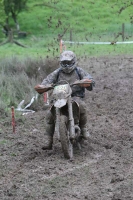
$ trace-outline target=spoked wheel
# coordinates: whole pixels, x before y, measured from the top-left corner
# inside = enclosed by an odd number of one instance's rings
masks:
[[[66,116],[62,115],[60,117],[60,126],[59,124],[60,138],[61,144],[64,155],[65,158],[69,159],[73,158],[73,144],[70,142],[68,134],[67,125],[67,120]]]

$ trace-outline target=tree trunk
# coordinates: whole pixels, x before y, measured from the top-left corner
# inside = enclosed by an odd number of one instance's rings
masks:
[[[8,39],[4,42],[0,43],[0,46],[4,45],[8,43],[14,43],[19,46],[26,48],[28,48],[26,46],[14,40],[14,35],[12,30],[11,29],[8,33]]]
[[[13,38],[14,39],[13,31],[11,31],[13,30],[9,31],[8,36],[8,40],[11,44],[12,43],[14,42]]]

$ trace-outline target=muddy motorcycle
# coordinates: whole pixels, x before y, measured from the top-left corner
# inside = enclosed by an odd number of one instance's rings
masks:
[[[74,115],[73,110],[75,111],[76,109],[76,115],[78,115],[79,117],[80,112],[78,104],[71,96],[72,92],[71,86],[74,85],[83,85],[83,81],[81,80],[70,85],[68,82],[64,81],[57,82],[59,83],[55,85],[46,85],[48,86],[40,85],[36,86],[35,89],[40,94],[49,90],[53,89],[52,95],[53,99],[52,105],[51,107],[51,111],[55,117],[55,132],[57,135],[58,139],[61,143],[62,148],[64,155],[64,157],[68,159],[72,159],[73,157],[73,146],[76,144],[80,150],[81,148],[81,147],[80,143],[82,139],[81,132],[79,125],[74,123]],[[87,82],[88,86],[90,86],[90,82]]]

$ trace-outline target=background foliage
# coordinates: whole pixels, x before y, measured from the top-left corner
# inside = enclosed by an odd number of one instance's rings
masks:
[[[36,96],[37,93],[35,92],[34,88],[36,84],[41,83],[41,82],[45,76],[54,70],[58,67],[58,60],[56,59],[36,59],[28,57],[19,59],[16,57],[10,57],[12,58],[8,58],[1,60],[0,65],[0,114],[3,115],[7,116],[8,115],[8,111],[10,111],[11,106],[14,106],[16,109],[18,105],[22,100],[25,100],[24,105],[21,107],[23,108],[29,103],[33,96]],[[36,104],[32,105],[32,109],[36,110],[38,106],[36,108]],[[43,95],[39,104],[42,103],[42,107],[43,105]]]
[[[115,0],[111,1],[105,0],[94,1],[86,0],[81,1],[73,0],[38,0],[37,2],[34,0],[28,0],[25,9],[22,9],[17,16],[17,20],[20,26],[20,31],[23,31],[27,33],[27,38],[19,40],[22,44],[27,46],[28,48],[23,49],[15,45],[8,44],[2,48],[0,55],[3,57],[4,55],[9,56],[13,54],[22,55],[33,55],[38,57],[38,55],[42,56],[52,56],[59,55],[59,40],[61,36],[63,40],[84,41],[111,41],[122,41],[122,24],[125,23],[125,34],[124,36],[125,40],[133,40],[133,15],[132,13],[133,5],[131,0],[126,1],[124,0]],[[66,44],[66,49],[73,49],[77,54],[82,55],[86,52],[89,57],[94,55],[98,56],[103,55],[108,53],[108,55],[113,54],[130,53],[132,50],[129,45],[120,45],[120,47],[110,47],[102,45],[79,45],[73,46]],[[13,30],[16,30],[16,26],[10,18],[10,25]],[[0,40],[4,41],[4,35],[2,35]],[[17,39],[17,34],[15,34],[15,38]],[[25,0],[21,0],[20,2]]]
[[[7,18],[8,18],[9,25],[13,33],[14,37],[12,41],[0,46],[0,112],[5,114],[12,105],[17,106],[21,99],[25,99],[26,103],[30,101],[31,97],[35,95],[34,86],[39,82],[50,72],[57,68],[58,64],[58,59],[60,52],[59,43],[61,39],[65,41],[85,42],[100,41],[105,41],[114,42],[123,40],[123,32],[122,28],[124,23],[124,40],[129,41],[133,40],[133,12],[132,14],[133,4],[131,0],[111,0],[113,1],[107,0],[82,0],[84,1],[76,0],[37,0],[39,1],[31,0],[25,0],[17,1],[17,3],[25,3],[19,7],[13,7],[19,4],[14,4],[15,0],[10,1],[6,0],[0,0],[0,21],[1,29]],[[73,45],[66,43],[64,48],[73,50],[77,55],[79,57],[83,59],[90,57],[105,56],[105,55],[110,56],[124,54],[128,54],[132,55],[133,51],[132,45],[128,44],[114,45],[93,45],[87,44],[83,45],[77,43]],[[5,42],[7,36],[1,30],[0,35],[0,42]],[[26,33],[28,36],[20,38],[18,34],[18,31]],[[15,40],[27,47],[25,49],[13,42]],[[14,9],[16,14],[16,22],[14,19],[12,9]],[[17,30],[16,23],[19,25],[19,30]]]

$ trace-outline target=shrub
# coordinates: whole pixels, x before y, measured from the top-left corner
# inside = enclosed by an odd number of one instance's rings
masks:
[[[25,100],[25,104],[24,106],[28,104],[33,96],[36,96],[36,92],[33,87],[37,84],[41,83],[44,78],[50,73],[56,69],[58,68],[58,59],[56,58],[48,58],[44,59],[42,58],[38,59],[29,57],[21,59],[14,56],[10,58],[4,59],[0,61],[0,100],[1,98],[0,105],[0,111],[1,115],[3,113],[4,115],[5,110],[6,110],[12,106],[16,108],[19,103],[23,100]],[[39,100],[38,104],[38,106],[36,102],[34,107],[32,104],[32,107],[36,109],[40,108],[39,101],[41,105],[43,100]]]

